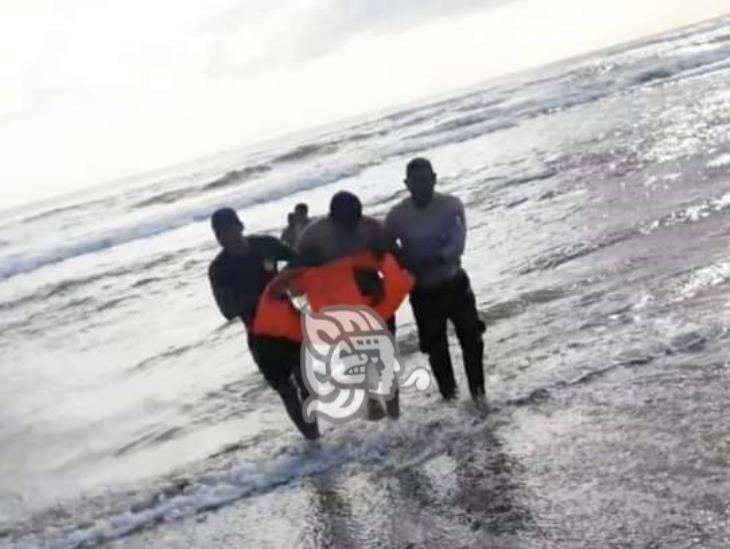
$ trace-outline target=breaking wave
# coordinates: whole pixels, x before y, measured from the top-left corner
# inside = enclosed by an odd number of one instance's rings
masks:
[[[169,204],[207,191],[231,187],[249,179],[264,176],[275,171],[276,164],[303,162],[341,151],[344,159],[338,168],[324,170],[318,175],[306,177],[293,177],[283,183],[247,188],[247,196],[230,201],[226,205],[241,208],[278,199],[293,193],[333,183],[389,159],[443,145],[468,140],[517,126],[523,120],[567,109],[636,87],[686,75],[694,75],[699,70],[714,70],[725,67],[730,56],[730,47],[720,37],[714,42],[709,42],[699,51],[680,47],[672,60],[644,56],[640,62],[623,50],[607,54],[599,63],[585,64],[573,70],[533,81],[524,88],[509,88],[514,98],[509,101],[487,97],[484,90],[466,93],[456,98],[432,102],[381,117],[376,124],[354,125],[344,131],[344,138],[302,144],[277,155],[267,162],[229,171],[201,188],[170,190],[136,202],[136,208],[158,204]],[[150,237],[207,219],[209,212],[220,204],[210,202],[203,204],[192,204],[178,212],[160,216],[80,240],[29,254],[19,253],[3,257],[0,269],[0,279],[27,272],[74,257],[103,250],[138,239]],[[585,71],[595,71],[597,66],[608,68],[588,85],[576,86],[570,83],[578,80]],[[660,41],[666,47],[685,35],[680,33]],[[355,145],[349,160],[343,147],[348,143]],[[361,148],[366,140],[370,149],[364,161]],[[39,214],[36,218],[63,212],[57,209]],[[539,93],[531,93],[537,81],[541,87]],[[429,128],[428,124],[440,118],[441,122]],[[415,130],[408,135],[407,128]]]

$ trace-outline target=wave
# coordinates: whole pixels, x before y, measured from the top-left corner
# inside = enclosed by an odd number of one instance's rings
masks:
[[[140,288],[151,284],[163,281],[164,279],[160,277],[150,277],[142,279],[137,281],[132,285],[132,289]]]
[[[514,127],[523,120],[575,107],[639,86],[691,74],[704,67],[710,69],[730,56],[730,47],[717,47],[710,50],[675,55],[675,60],[654,59],[650,62],[621,58],[626,52],[603,59],[602,64],[612,69],[593,76],[588,86],[574,86],[568,83],[587,69],[585,65],[562,72],[553,79],[554,85],[545,84],[536,96],[534,81],[514,91],[521,95],[514,102],[502,102],[499,111],[494,109],[495,100],[483,90],[380,117],[382,128],[363,132],[362,129],[374,123],[356,125],[344,130],[340,139],[301,145],[275,157],[267,163],[231,171],[204,186],[202,190],[218,189],[235,185],[248,178],[262,175],[274,170],[274,164],[308,160],[340,150],[349,130],[353,140],[367,139],[369,135],[390,135],[413,124],[421,124],[450,113],[469,112],[465,115],[446,121],[427,131],[416,131],[411,135],[404,133],[377,146],[364,155],[362,149],[354,151],[351,162],[314,176],[292,178],[271,188],[251,189],[247,196],[229,201],[224,205],[241,208],[279,199],[291,194],[333,183],[342,178],[354,176],[367,168],[397,157],[452,143],[462,142]],[[217,202],[196,205],[130,226],[108,231],[85,240],[30,254],[20,253],[4,257],[0,266],[0,280],[85,254],[97,252],[138,239],[147,238],[194,223],[206,220],[212,210],[224,204]],[[174,202],[201,190],[166,191],[139,203],[137,207]]]
[[[21,546],[27,540],[50,549],[75,549],[102,545],[165,524],[213,512],[247,498],[256,497],[309,478],[325,475],[355,464],[359,469],[370,466],[389,471],[415,466],[446,452],[460,442],[467,444],[474,440],[483,440],[493,427],[483,417],[456,409],[454,414],[419,415],[418,420],[402,422],[363,438],[364,431],[322,441],[320,446],[286,447],[271,451],[274,457],[242,461],[231,453],[273,438],[266,433],[260,433],[251,440],[221,449],[186,476],[178,474],[140,492],[109,496],[98,501],[87,501],[94,509],[92,514],[84,514],[84,501],[59,520],[49,521],[42,515],[8,529],[2,535]],[[505,411],[509,408],[540,406],[560,390],[592,383],[618,369],[639,368],[669,355],[695,353],[710,341],[720,338],[727,330],[719,326],[706,329],[684,331],[635,349],[622,352],[608,362],[547,384],[524,388],[524,393],[492,404],[491,416]],[[132,451],[138,446],[174,438],[180,432],[177,426],[159,426],[144,433],[129,445],[118,450],[123,454]],[[559,299],[562,292],[546,289],[523,296],[537,303]],[[65,532],[58,527],[61,521],[66,522]]]
[[[271,166],[264,164],[251,166],[238,170],[233,170],[205,185],[202,189],[207,190],[218,189],[243,182],[244,181],[271,171]]]
[[[207,191],[216,190],[238,184],[271,171],[272,167],[265,165],[257,165],[230,171],[208,183],[200,187],[185,188],[163,192],[135,203],[130,207],[134,209],[163,204],[172,204],[188,197],[197,196]]]
[[[556,113],[597,101],[612,94],[627,91],[634,87],[661,79],[676,77],[685,71],[708,65],[728,57],[730,53],[725,51],[712,51],[682,59],[669,66],[657,66],[646,69],[631,69],[621,63],[615,69],[619,74],[605,76],[600,71],[591,78],[595,81],[589,85],[573,87],[570,80],[586,81],[586,70],[597,71],[595,66],[583,67],[549,78],[536,81],[551,82],[554,87],[546,86],[541,89],[542,95],[515,100],[512,104],[504,104],[502,100],[484,99],[482,104],[462,104],[482,92],[472,93],[455,98],[448,102],[438,104],[441,115],[447,112],[467,112],[470,113],[441,123],[431,129],[408,135],[407,139],[433,138],[433,145],[424,140],[422,147],[437,146],[446,142],[460,142],[518,125],[521,120]],[[418,123],[435,118],[435,114],[418,118]],[[536,82],[530,82],[527,87],[536,88]],[[490,109],[486,112],[479,112],[479,109]],[[503,104],[498,108],[494,108],[497,104]]]
[[[679,287],[676,291],[676,296],[673,302],[679,302],[694,298],[703,292],[719,285],[724,284],[730,280],[730,262],[720,262],[699,269],[692,273],[688,280]]]
[[[498,322],[512,318],[520,315],[527,311],[531,306],[546,304],[563,298],[569,295],[568,290],[563,288],[545,288],[522,293],[515,298],[500,302],[480,310],[480,316],[486,321],[488,326],[492,326]]]
[[[301,160],[309,157],[330,154],[337,151],[339,147],[335,142],[327,142],[325,143],[317,143],[301,145],[290,151],[275,157],[272,161],[272,163],[283,163]]]
[[[551,270],[571,261],[581,258],[593,253],[629,239],[640,234],[639,231],[632,229],[627,229],[609,234],[595,241],[587,242],[582,242],[561,246],[557,250],[549,252],[538,257],[522,268],[517,272],[521,275],[531,274],[535,272]]]
[[[172,347],[154,356],[145,359],[132,367],[132,371],[137,371],[146,370],[162,362],[166,362],[170,359],[173,359],[185,354],[190,351],[200,347],[201,343],[194,343],[192,344],[188,344]]]
[[[668,68],[664,67],[657,67],[646,71],[639,74],[638,76],[634,77],[634,82],[641,84],[651,82],[657,80],[661,80],[669,78],[675,74],[675,72]]]
[[[641,229],[644,233],[649,234],[662,228],[671,227],[678,224],[697,222],[714,214],[722,212],[730,207],[730,191],[717,198],[708,199],[698,204],[691,205],[678,209],[659,219],[652,222]]]
[[[471,124],[464,127],[438,132],[434,131],[420,133],[414,136],[406,136],[405,140],[412,139],[412,142],[394,146],[389,156],[400,156],[413,153],[417,153],[429,149],[448,144],[467,141],[504,130],[512,128],[517,125],[517,121],[501,119],[497,120],[489,119],[483,122]]]
[[[131,205],[131,208],[142,208],[154,205],[165,204],[171,204],[189,196],[198,194],[198,189],[189,189],[173,190],[158,194],[144,200]]]
[[[94,507],[93,516],[82,517],[83,509],[76,508],[72,517],[63,517],[76,523],[64,532],[55,527],[42,531],[35,530],[29,534],[27,525],[20,525],[7,534],[19,541],[30,536],[36,544],[44,538],[54,540],[41,545],[50,549],[73,549],[99,546],[160,525],[212,512],[245,499],[269,493],[276,489],[356,465],[360,468],[373,466],[391,471],[416,466],[451,450],[466,437],[481,441],[492,432],[493,427],[479,414],[457,409],[453,415],[397,424],[363,438],[363,432],[342,435],[336,440],[325,440],[314,446],[285,447],[273,451],[274,457],[242,461],[229,454],[249,445],[249,441],[224,448],[212,456],[189,476],[179,475],[140,493],[91,502]],[[533,391],[526,397],[505,402],[508,407],[538,404],[546,398],[544,391]],[[151,437],[171,438],[175,436],[175,427],[150,432]],[[45,524],[42,515],[30,524]],[[428,444],[415,443],[427,440]]]
[[[730,58],[730,47],[722,47],[687,55],[678,58],[672,61],[662,61],[650,68],[641,71],[631,77],[630,83],[637,84],[643,84],[666,80],[671,78],[675,79],[687,74],[694,75],[694,71],[699,68],[710,68],[719,63],[721,64],[716,68],[726,68],[725,62]]]
[[[273,189],[260,188],[252,189],[247,197],[191,206],[184,210],[169,213],[141,222],[136,225],[105,231],[86,240],[29,254],[14,254],[3,258],[0,267],[0,279],[5,279],[87,254],[101,251],[137,240],[149,238],[196,223],[207,221],[212,211],[221,206],[228,206],[238,209],[245,208],[280,199],[295,193],[337,182],[341,179],[354,176],[372,164],[370,162],[356,163],[327,171],[315,176],[293,178]]]
[[[730,34],[723,34],[718,36],[717,36],[710,39],[710,43],[721,43],[730,42]]]
[[[259,187],[251,190],[246,197],[190,206],[185,210],[168,213],[141,222],[136,225],[107,231],[86,240],[30,254],[15,254],[4,258],[0,267],[0,279],[5,279],[83,255],[98,252],[133,241],[153,237],[194,223],[206,221],[213,210],[224,205],[238,209],[245,208],[281,199],[295,193],[334,183],[342,179],[356,176],[366,169],[390,159],[449,143],[464,141],[514,126],[513,122],[497,120],[477,125],[468,131],[456,130],[422,139],[414,139],[407,143],[394,146],[380,154],[373,154],[368,158],[353,161],[312,176],[293,177],[280,183],[274,188]],[[243,171],[233,171],[210,184],[222,186],[236,182]],[[268,171],[268,168],[254,168],[252,174],[257,170]]]
[[[519,177],[508,179],[504,182],[497,185],[494,189],[495,190],[524,185],[532,182],[548,180],[554,177],[558,174],[558,171],[554,169],[548,169],[540,172]]]
[[[79,204],[75,204],[49,209],[22,219],[20,222],[23,223],[31,223],[38,220],[47,218],[56,215],[68,212],[74,210],[78,209],[84,206],[91,205],[91,203],[83,203]]]
[[[356,465],[361,469],[370,466],[390,471],[416,466],[452,449],[459,443],[469,444],[471,440],[482,440],[494,429],[484,418],[463,410],[456,410],[454,415],[420,416],[420,421],[397,424],[363,439],[362,432],[337,439],[322,441],[319,446],[287,447],[275,451],[275,457],[241,462],[233,453],[252,445],[256,441],[247,441],[223,448],[209,457],[197,474],[186,476],[180,474],[140,493],[130,493],[123,497],[115,496],[99,502],[89,501],[95,508],[93,515],[84,517],[80,509],[74,509],[74,516],[63,517],[76,523],[61,534],[57,525],[44,531],[31,525],[46,523],[41,516],[29,524],[19,525],[6,532],[6,536],[21,543],[30,536],[34,543],[52,549],[76,549],[103,545],[161,525],[210,513],[245,499],[263,495],[280,488]],[[551,399],[556,391],[592,383],[618,369],[642,367],[666,356],[678,353],[694,353],[710,339],[718,337],[718,332],[687,331],[665,341],[659,341],[655,348],[630,350],[619,354],[607,364],[585,370],[579,374],[544,385],[525,389],[524,395],[516,395],[492,405],[491,416],[511,408],[540,406]],[[132,452],[137,444],[145,445],[151,440],[167,440],[178,435],[178,427],[153,429],[130,445],[120,449],[121,453]],[[551,290],[550,295],[536,296],[539,302],[544,297],[549,301],[554,297]],[[271,439],[261,432],[255,440]],[[41,543],[50,537],[56,538],[49,542]],[[429,441],[426,445],[414,441]]]
[[[707,165],[708,168],[713,169],[721,169],[730,168],[730,153],[724,154],[710,161]]]
[[[165,254],[149,260],[126,266],[98,272],[91,275],[63,280],[43,286],[32,293],[20,296],[5,302],[0,302],[0,311],[9,310],[37,302],[46,302],[54,298],[62,298],[68,295],[74,295],[81,287],[110,278],[117,279],[131,274],[136,276],[151,269],[171,262],[182,256],[189,254],[190,248],[175,253]],[[134,289],[162,279],[158,278],[143,278],[135,281],[130,287]],[[55,309],[68,307],[68,305],[60,305],[55,301],[51,304]]]
[[[413,138],[416,138],[444,133],[477,125],[488,121],[492,121],[502,114],[499,110],[490,112],[470,114],[440,123],[430,130],[412,135]]]
[[[138,449],[153,444],[159,444],[174,439],[184,432],[186,428],[179,426],[174,426],[156,430],[154,429],[149,432],[139,436],[113,453],[115,458],[121,457]]]
[[[136,505],[117,515],[102,519],[90,526],[81,527],[46,545],[50,549],[76,549],[81,547],[98,546],[165,522],[174,521],[213,511],[242,499],[267,492],[294,481],[318,475],[353,462],[365,465],[388,461],[387,440],[385,447],[363,446],[361,442],[346,443],[338,447],[320,450],[291,452],[265,462],[244,462],[224,471],[194,482],[187,479],[180,479],[174,486],[163,489],[159,495],[148,498],[147,504]]]
[[[530,98],[513,105],[511,109],[515,118],[530,117],[557,112],[596,101],[617,93],[627,92],[640,87],[702,74],[727,68],[730,55],[730,47],[717,46],[701,51],[686,51],[673,54],[673,58],[668,58],[669,51],[649,57],[650,52],[636,60],[636,51],[644,48],[645,44],[639,44],[632,49],[609,52],[598,62],[594,61],[582,64],[565,72],[533,80],[527,84],[527,88],[535,88],[549,92],[541,98]],[[675,37],[664,37],[651,43],[669,45],[686,35],[682,34]],[[576,85],[572,83],[580,81],[581,85]]]

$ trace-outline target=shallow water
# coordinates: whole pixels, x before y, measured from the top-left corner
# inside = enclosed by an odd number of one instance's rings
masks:
[[[233,153],[0,216],[0,375],[0,546],[72,548],[107,544],[120,547],[233,545],[264,547],[730,547],[729,399],[730,256],[727,245],[730,208],[730,22],[722,20],[490,83],[452,98]],[[328,427],[321,445],[310,448],[292,430],[274,393],[265,386],[249,357],[241,326],[221,323],[204,276],[215,250],[206,217],[218,204],[236,205],[250,230],[277,232],[287,211],[301,199],[321,213],[335,190],[349,188],[362,196],[368,212],[382,216],[400,196],[403,165],[414,154],[430,156],[439,172],[441,189],[458,194],[466,204],[469,232],[465,262],[487,324],[487,388],[494,411],[483,417],[465,402],[444,406],[433,392],[404,394],[401,421]],[[406,366],[422,365],[409,309],[404,306],[397,319]]]

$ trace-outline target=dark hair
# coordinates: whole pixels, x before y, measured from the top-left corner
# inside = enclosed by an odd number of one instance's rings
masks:
[[[338,224],[350,226],[355,225],[360,219],[362,215],[362,206],[361,202],[357,196],[347,191],[340,191],[333,196],[330,203],[330,218]]]
[[[218,232],[223,229],[232,226],[237,226],[243,228],[243,224],[236,213],[232,208],[225,207],[217,210],[211,215],[211,224],[214,232]]]
[[[306,213],[308,213],[308,205],[305,203],[299,203],[295,205],[294,212],[303,210]]]
[[[431,163],[428,159],[422,157],[418,157],[413,159],[407,164],[406,171],[407,176],[410,176],[412,173],[417,172],[427,171],[433,174],[433,169]]]

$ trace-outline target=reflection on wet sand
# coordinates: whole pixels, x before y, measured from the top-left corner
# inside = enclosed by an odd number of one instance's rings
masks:
[[[335,547],[345,549],[359,547],[351,537],[351,532],[355,530],[356,524],[348,498],[340,490],[335,478],[330,474],[311,478],[306,484],[304,488],[308,495],[309,509],[307,515],[307,525],[301,540],[301,547]]]
[[[379,470],[366,473],[352,471],[312,478],[306,485],[310,507],[300,547],[400,547],[404,548],[510,546],[516,543],[520,533],[535,527],[530,511],[526,506],[527,498],[517,476],[522,468],[519,462],[507,453],[502,442],[491,427],[486,426],[476,432],[450,436],[444,441],[443,451],[431,455],[427,460],[401,466],[391,463]]]

